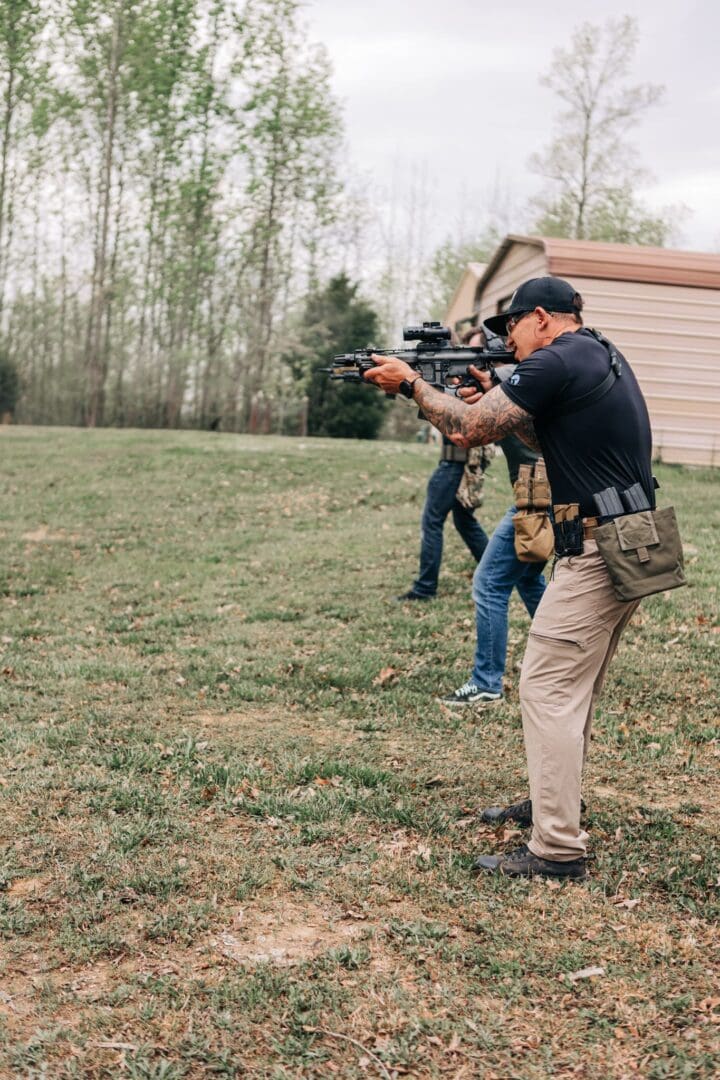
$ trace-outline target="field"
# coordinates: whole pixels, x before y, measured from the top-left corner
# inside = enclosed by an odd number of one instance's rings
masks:
[[[503,704],[452,716],[434,698],[466,680],[473,644],[469,556],[449,527],[440,599],[419,608],[392,602],[415,574],[423,488],[437,453],[426,446],[184,433],[2,428],[0,595],[0,1077],[73,1078],[320,1077],[645,1078],[716,1077],[720,1068],[720,769],[717,472],[658,466],[663,502],[675,504],[685,536],[690,587],[647,600],[624,637],[598,716],[585,790],[593,855],[590,878],[581,885],[471,878],[473,854],[517,845],[519,832],[481,827],[477,809],[526,792],[516,681],[528,620],[513,600],[507,694]],[[510,501],[506,469],[494,462],[482,519],[492,525]]]

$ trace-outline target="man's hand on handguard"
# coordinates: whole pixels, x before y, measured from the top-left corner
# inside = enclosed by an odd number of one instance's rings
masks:
[[[466,404],[470,405],[474,404],[482,398],[493,386],[492,377],[491,372],[479,369],[473,365],[469,365],[468,372],[480,383],[481,389],[473,387],[461,387],[457,389],[457,394]]]
[[[371,359],[378,365],[365,373],[365,380],[373,383],[378,386],[387,394],[398,394],[401,383],[405,380],[412,382],[419,376],[408,364],[396,357],[372,354]]]

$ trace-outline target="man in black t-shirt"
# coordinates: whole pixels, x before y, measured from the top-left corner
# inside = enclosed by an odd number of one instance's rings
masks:
[[[651,434],[646,405],[631,369],[613,347],[582,327],[582,299],[570,284],[555,277],[528,280],[516,290],[505,313],[485,321],[491,331],[505,335],[519,365],[510,379],[494,388],[487,373],[475,372],[484,392],[461,391],[464,401],[437,391],[398,358],[374,356],[376,365],[365,377],[390,393],[404,392],[417,402],[425,416],[457,445],[466,447],[496,441],[513,432],[544,455],[558,521],[561,509],[577,503],[583,531],[572,554],[563,549],[532,623],[521,673],[520,692],[531,799],[506,810],[506,819],[533,822],[529,843],[504,856],[479,856],[473,868],[479,871],[496,871],[512,876],[585,877],[587,833],[580,826],[582,766],[589,742],[592,717],[607,669],[623,629],[638,604],[618,601],[592,533],[597,523],[593,494],[611,486],[620,491],[639,483],[652,505],[654,493],[650,470]]]
[[[515,371],[503,387],[506,396],[533,417],[535,433],[541,445],[551,483],[554,504],[579,503],[581,516],[592,516],[597,512],[592,495],[611,486],[623,491],[639,480],[650,498],[653,491],[651,468],[651,432],[645,403],[629,364],[623,362],[621,375],[601,398],[565,415],[556,415],[555,411],[562,402],[581,399],[602,383],[609,371],[609,352],[590,332],[577,325],[575,333],[564,332],[550,344],[534,351]],[[515,324],[518,336],[525,330],[524,319]],[[526,328],[533,329],[529,319]]]

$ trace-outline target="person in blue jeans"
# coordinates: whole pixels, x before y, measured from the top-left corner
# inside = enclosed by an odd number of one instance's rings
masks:
[[[513,589],[517,588],[531,619],[545,590],[544,563],[526,563],[518,560],[515,552],[513,517],[517,509],[511,505],[493,533],[474,574],[472,591],[476,615],[476,646],[473,670],[470,679],[456,690],[437,700],[452,707],[500,701],[503,696],[503,678],[506,665],[509,603]],[[498,443],[506,459],[511,487],[515,485],[521,464],[534,464],[539,456],[515,435],[509,435]],[[482,329],[475,328],[466,335],[466,344],[488,346],[487,338]]]
[[[488,538],[485,531],[475,518],[474,511],[461,504],[456,497],[463,476],[467,453],[443,438],[442,458],[429,480],[421,525],[421,544],[419,573],[410,590],[397,598],[401,601],[418,601],[429,600],[436,594],[443,549],[443,529],[447,517],[451,512],[454,525],[476,562],[480,560],[488,545]]]
[[[497,701],[503,697],[503,678],[506,662],[508,630],[508,610],[512,590],[516,588],[531,618],[534,614],[545,590],[545,581],[542,573],[545,563],[525,563],[518,560],[515,554],[513,516],[517,510],[513,505],[507,511],[494,531],[482,558],[474,574],[472,595],[475,604],[477,637],[473,671],[469,680],[456,690],[439,700],[445,705],[460,706]]]

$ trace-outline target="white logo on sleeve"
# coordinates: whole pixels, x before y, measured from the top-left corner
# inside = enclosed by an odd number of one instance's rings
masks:
[[[511,385],[517,385],[520,380],[520,374],[514,373],[508,380]]]

